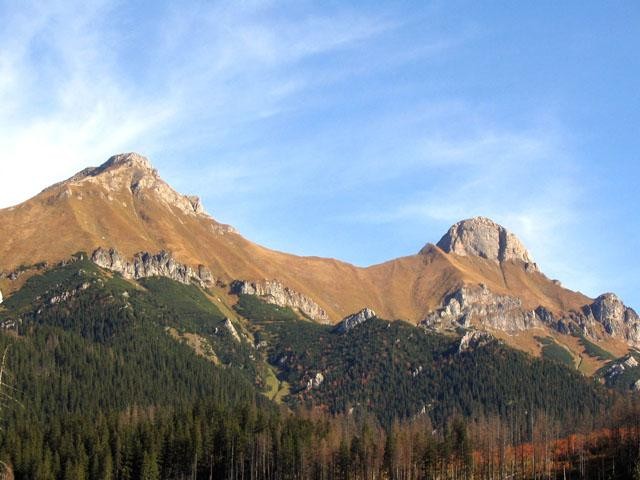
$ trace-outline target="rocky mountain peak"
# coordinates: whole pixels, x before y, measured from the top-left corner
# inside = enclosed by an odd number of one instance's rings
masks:
[[[116,168],[130,168],[148,172],[154,175],[157,175],[157,171],[153,167],[150,161],[144,156],[134,152],[129,152],[115,155],[111,157],[102,165],[97,170],[104,171]]]
[[[509,261],[519,261],[524,263],[528,269],[537,271],[537,267],[528,251],[517,237],[502,226],[487,217],[477,217],[461,221],[453,225],[436,245],[447,253],[451,253],[462,256],[476,256],[498,262]]]
[[[189,215],[201,215],[208,216],[198,196],[181,195],[160,178],[157,171],[146,157],[134,152],[114,155],[98,167],[86,168],[67,180],[52,186],[44,190],[57,192],[58,197],[64,199],[73,196],[72,187],[81,187],[89,185],[99,186],[108,192],[108,198],[112,199],[112,195],[123,194],[132,195],[138,199],[153,198],[158,200],[171,208],[175,208]]]
[[[640,343],[640,318],[634,310],[628,307],[622,302],[618,296],[612,293],[605,293],[596,298],[592,304],[584,309],[584,313],[589,314],[602,324],[607,332],[613,335],[623,335],[627,340],[632,341],[636,344]]]
[[[161,181],[157,171],[146,157],[133,152],[114,155],[101,165],[97,167],[89,167],[84,169],[65,181],[56,184],[44,190],[47,191],[54,190],[60,187],[66,187],[86,182],[94,183],[98,183],[106,187],[110,190],[117,190],[124,184],[130,184],[144,180],[149,184],[153,184]]]

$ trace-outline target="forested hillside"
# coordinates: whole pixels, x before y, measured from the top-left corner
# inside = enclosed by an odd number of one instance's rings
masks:
[[[340,333],[334,328],[297,319],[294,312],[264,304],[252,297],[242,295],[236,309],[249,319],[267,345],[270,362],[279,368],[281,378],[292,386],[292,393],[288,400],[289,405],[321,406],[333,413],[347,412],[354,408],[361,408],[374,414],[386,426],[398,418],[408,418],[422,413],[427,414],[435,425],[441,428],[454,417],[474,418],[492,416],[506,417],[513,410],[544,411],[548,416],[560,420],[579,417],[594,418],[611,404],[611,394],[589,379],[555,361],[535,358],[509,348],[494,339],[475,348],[460,351],[460,336],[445,336],[414,327],[402,321],[387,321],[374,318],[345,333]],[[319,373],[322,381],[313,382]]]
[[[519,452],[508,446],[537,441],[547,446],[578,430],[589,432],[609,426],[605,412],[624,409],[618,395],[558,362],[530,357],[491,339],[462,350],[460,336],[443,336],[402,322],[372,319],[344,333],[309,321],[293,310],[266,304],[254,297],[240,295],[234,307],[238,317],[228,318],[213,301],[213,293],[164,278],[151,278],[133,282],[101,269],[80,253],[71,260],[32,277],[0,306],[0,347],[8,349],[5,381],[11,388],[3,405],[0,458],[17,479],[344,478],[461,478],[505,471]],[[533,465],[523,452],[517,463],[521,472],[561,468],[555,453],[547,452],[543,464]],[[596,453],[583,451],[583,457],[567,458],[562,465],[573,472]],[[623,454],[598,437],[598,451],[612,458]],[[625,439],[634,439],[635,431],[619,430]],[[629,465],[635,454],[625,449]]]

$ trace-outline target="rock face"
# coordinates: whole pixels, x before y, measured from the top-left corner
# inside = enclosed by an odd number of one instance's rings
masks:
[[[318,372],[318,373],[307,381],[306,390],[310,390],[316,388],[318,388],[324,381],[324,376],[322,373]]]
[[[300,293],[284,285],[277,281],[271,281],[253,282],[241,280],[237,280],[231,283],[231,293],[238,295],[243,294],[257,296],[269,304],[296,309],[313,320],[325,323],[329,323],[329,318],[325,310],[312,300]]]
[[[358,312],[353,314],[346,317],[339,323],[335,326],[334,331],[337,333],[346,333],[361,324],[372,318],[376,317],[376,313],[372,310],[368,308],[364,308]]]
[[[0,292],[0,304],[4,303],[3,302],[3,296],[1,290]]]
[[[143,198],[147,195],[153,195],[158,198],[170,208],[175,208],[188,215],[207,215],[198,197],[182,195],[178,193],[162,180],[147,158],[132,152],[115,155],[110,158],[100,166],[85,169],[64,182],[51,186],[48,190],[64,185],[68,187],[86,182],[100,184],[108,191],[113,192],[128,189],[132,195]],[[65,197],[72,197],[72,192],[68,188],[61,191],[60,196]]]
[[[458,349],[458,353],[461,353],[474,350],[488,344],[489,343],[494,340],[493,336],[486,332],[478,331],[470,331],[463,336],[460,342]]]
[[[54,305],[65,302],[71,298],[88,289],[92,285],[88,282],[84,282],[84,283],[75,289],[63,292],[57,295],[52,296],[49,300],[49,305]]]
[[[596,298],[591,305],[584,307],[582,313],[585,318],[586,323],[594,321],[600,323],[604,328],[607,333],[614,337],[626,340],[630,344],[636,346],[640,346],[640,318],[634,310],[625,306],[622,302],[615,294],[610,293],[606,293]]]
[[[637,379],[637,367],[640,365],[633,355],[630,354],[625,357],[616,360],[607,365],[602,374],[606,380],[610,381],[626,372],[632,378],[634,375]],[[631,388],[637,391],[640,389],[640,380],[636,380]]]
[[[239,335],[236,329],[230,319],[226,318],[223,324],[224,328],[228,331],[232,338],[238,342],[242,341],[241,340]]]
[[[92,255],[92,261],[103,268],[120,273],[126,279],[139,279],[157,276],[169,278],[184,284],[194,283],[204,287],[211,286],[214,282],[212,274],[207,268],[201,265],[194,269],[175,260],[170,253],[163,251],[154,255],[145,252],[137,253],[130,262],[122,256],[114,249],[97,248]]]
[[[528,269],[537,271],[537,267],[529,253],[519,239],[500,225],[485,217],[478,217],[461,221],[452,226],[436,245],[447,253],[451,253],[463,256],[477,256],[498,262],[509,261],[518,261],[524,263]]]
[[[583,307],[581,311],[571,311],[556,315],[543,307],[532,310],[523,309],[521,300],[516,297],[495,294],[483,285],[462,287],[446,297],[440,307],[427,315],[420,325],[428,329],[450,331],[459,328],[488,328],[513,333],[527,330],[531,328],[547,326],[563,334],[575,333],[584,335],[596,341],[601,339],[603,334],[622,340],[632,346],[640,347],[640,318],[634,310],[625,306],[618,297],[609,293],[600,296],[592,303]]]
[[[194,212],[197,214],[206,214],[206,213],[199,197],[198,196],[188,195],[190,196],[186,196],[187,200],[190,202]]]
[[[421,323],[428,328],[440,330],[454,330],[459,327],[468,328],[475,325],[479,325],[509,332],[523,331],[541,324],[535,312],[523,310],[521,300],[515,297],[494,294],[483,285],[476,287],[463,287],[446,297],[442,306],[428,315]]]

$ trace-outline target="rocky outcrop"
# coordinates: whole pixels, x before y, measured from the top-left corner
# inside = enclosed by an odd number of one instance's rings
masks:
[[[215,279],[212,274],[212,273],[208,268],[203,265],[198,265],[197,270],[197,278],[202,284],[207,286],[215,284]]]
[[[221,235],[225,235],[231,233],[238,233],[236,229],[229,225],[224,224],[220,224],[214,221],[212,221],[211,226],[211,230],[215,233]]]
[[[376,317],[376,313],[372,310],[368,308],[364,308],[358,312],[353,314],[346,317],[334,327],[334,332],[344,334],[370,319]]]
[[[0,291],[0,304],[4,303],[3,302],[3,298],[2,291]]]
[[[206,213],[199,197],[193,195],[189,195],[185,197],[190,203],[193,210],[196,214],[204,214]]]
[[[323,374],[319,372],[316,375],[309,379],[308,380],[306,386],[306,390],[310,390],[316,388],[317,388],[323,383],[325,379]]]
[[[210,286],[215,282],[211,273],[205,266],[199,265],[196,269],[176,261],[170,253],[163,251],[154,255],[144,252],[137,253],[131,261],[121,256],[117,250],[99,248],[92,253],[92,261],[103,268],[120,273],[126,279],[139,279],[157,276],[169,278],[184,284],[194,283],[204,287]]]
[[[494,340],[493,336],[486,332],[480,331],[470,331],[465,334],[462,338],[459,345],[458,349],[458,353],[461,353],[474,350],[488,344],[489,343]]]
[[[610,293],[602,295],[578,311],[570,311],[557,314],[541,306],[533,310],[525,310],[520,299],[512,296],[495,294],[483,285],[478,286],[464,286],[446,297],[440,307],[429,313],[420,324],[426,328],[436,330],[455,330],[459,328],[488,328],[513,333],[527,330],[531,328],[546,326],[564,334],[581,334],[596,341],[603,338],[603,334],[622,340],[632,346],[640,347],[640,318],[634,310],[625,306],[618,297]]]
[[[224,328],[228,331],[232,338],[238,342],[242,341],[241,340],[239,335],[235,327],[231,321],[229,320],[231,319],[226,318],[223,324]]]
[[[583,314],[586,318],[586,322],[593,321],[600,323],[608,334],[614,337],[626,340],[630,344],[636,346],[640,346],[640,318],[634,310],[625,306],[619,298],[614,293],[606,293],[596,298],[592,304],[583,308]]]
[[[283,307],[287,307],[299,310],[303,314],[313,320],[325,323],[329,323],[329,318],[325,310],[312,300],[300,293],[284,285],[277,281],[270,281],[254,282],[241,280],[237,280],[231,283],[231,293],[238,295],[250,295],[257,296],[267,303]]]
[[[522,262],[528,270],[537,272],[538,268],[531,256],[519,239],[500,225],[485,217],[477,217],[472,219],[464,220],[453,225],[436,245],[447,253],[451,253],[462,256],[477,256],[498,262],[509,261],[515,261]]]
[[[527,311],[523,309],[521,300],[516,297],[495,294],[483,285],[475,287],[463,287],[446,297],[442,306],[428,315],[421,323],[428,328],[440,330],[454,330],[460,327],[467,328],[474,326],[482,326],[509,332],[523,331],[541,325],[535,311]]]
[[[103,164],[91,172],[95,175],[116,167],[121,167],[136,168],[145,171],[149,171],[156,172],[149,160],[144,156],[134,152],[118,154],[111,157]]]
[[[636,369],[639,365],[638,361],[636,360],[634,356],[629,354],[627,356],[617,360],[607,365],[607,367],[603,370],[602,375],[606,380],[610,381],[619,376],[625,372]]]
[[[72,290],[65,291],[53,296],[49,300],[49,305],[55,305],[61,303],[67,302],[71,298],[90,288],[91,284],[89,282],[85,282],[77,288]]]

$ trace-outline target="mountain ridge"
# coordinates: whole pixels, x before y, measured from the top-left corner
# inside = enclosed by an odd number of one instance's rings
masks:
[[[137,255],[155,256],[160,252],[169,252],[172,260],[198,271],[203,267],[223,285],[242,280],[254,285],[256,295],[298,299],[298,304],[316,305],[309,311],[325,312],[321,321],[334,324],[353,313],[370,307],[384,318],[401,319],[417,324],[446,306],[450,298],[462,289],[484,288],[496,298],[518,298],[523,315],[541,308],[549,318],[563,318],[593,305],[595,300],[565,288],[548,278],[541,272],[520,240],[503,227],[484,217],[464,220],[453,225],[437,244],[427,244],[417,253],[367,267],[359,267],[331,258],[296,256],[262,247],[244,238],[231,227],[218,222],[205,211],[197,197],[179,194],[161,179],[149,160],[136,153],[114,155],[101,166],[85,169],[65,181],[55,184],[23,203],[0,211],[0,234],[9,240],[0,246],[0,289],[10,294],[19,284],[8,280],[9,273],[23,265],[58,262],[81,250],[90,255],[100,249],[115,249],[125,260],[133,262]],[[266,293],[265,285],[280,285],[276,294]],[[613,333],[593,330],[592,336],[605,338]],[[626,310],[616,307],[615,314],[626,316]]]

